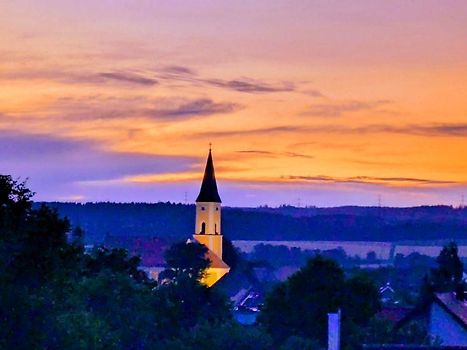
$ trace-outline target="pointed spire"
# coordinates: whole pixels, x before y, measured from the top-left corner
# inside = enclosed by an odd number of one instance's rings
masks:
[[[205,170],[200,192],[195,202],[214,202],[221,203],[220,197],[218,193],[213,162],[212,158],[211,149],[211,144]]]

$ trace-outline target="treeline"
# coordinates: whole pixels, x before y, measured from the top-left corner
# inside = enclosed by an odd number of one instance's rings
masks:
[[[467,209],[460,209],[444,206],[401,208],[357,207],[322,208],[298,208],[285,206],[278,208],[223,208],[222,227],[223,233],[231,239],[262,240],[356,240],[379,241],[419,240],[461,240],[467,238]],[[106,235],[128,236],[137,235],[146,235],[179,239],[193,233],[195,210],[194,205],[166,203],[87,203],[83,204],[53,202],[46,205],[57,209],[60,214],[68,218],[73,226],[80,226],[86,233],[86,243],[102,242]]]

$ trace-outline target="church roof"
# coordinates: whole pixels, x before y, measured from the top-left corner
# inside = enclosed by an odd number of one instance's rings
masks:
[[[211,151],[210,149],[207,161],[203,179],[200,192],[195,202],[214,202],[221,203],[220,197],[218,193],[213,162],[212,157]]]
[[[208,258],[211,262],[210,268],[217,268],[230,269],[230,268],[222,259],[218,257],[215,253],[208,249],[208,251],[206,254],[206,258]]]

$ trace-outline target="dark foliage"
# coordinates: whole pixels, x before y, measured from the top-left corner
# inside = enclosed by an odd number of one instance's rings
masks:
[[[267,296],[265,304],[258,321],[273,335],[276,344],[282,343],[291,336],[295,336],[311,340],[325,346],[327,338],[327,313],[342,311],[342,334],[346,346],[356,346],[362,338],[362,330],[379,308],[379,298],[378,291],[371,281],[365,276],[358,276],[348,279],[344,277],[344,272],[335,261],[317,256],[308,261],[307,265],[293,275],[285,282],[280,284]]]
[[[467,287],[462,279],[464,267],[463,264],[458,255],[458,247],[454,241],[443,247],[443,248],[436,260],[437,266],[431,269],[430,272],[425,275],[420,291],[420,295],[419,302],[422,304],[431,298],[432,294],[438,292],[456,292],[461,295],[465,291],[467,291]]]
[[[43,205],[33,210],[31,200],[32,194],[23,183],[18,182],[7,176],[0,176],[0,299],[0,349],[157,349],[162,343],[176,341],[199,324],[210,322],[222,323],[230,322],[229,304],[224,296],[200,283],[198,279],[208,265],[204,258],[205,248],[196,244],[174,246],[168,253],[169,268],[195,272],[175,274],[172,279],[159,286],[138,269],[139,258],[129,256],[125,250],[98,247],[86,254],[81,244],[83,231],[76,229],[69,236],[70,226],[67,220],[60,218],[54,210]]]

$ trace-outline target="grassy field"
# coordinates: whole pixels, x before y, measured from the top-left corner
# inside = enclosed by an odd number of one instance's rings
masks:
[[[378,259],[383,260],[388,260],[397,254],[408,255],[415,252],[432,257],[437,257],[445,242],[418,241],[416,242],[382,242],[360,241],[266,241],[234,240],[233,244],[243,252],[248,253],[252,251],[255,245],[262,244],[277,245],[283,245],[292,248],[299,248],[303,250],[328,250],[342,248],[348,256],[366,258],[369,252],[375,252]],[[467,244],[463,242],[459,244],[459,257],[467,258]]]

